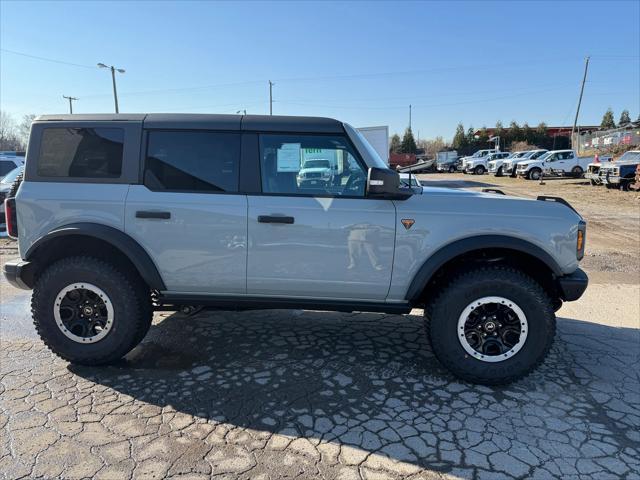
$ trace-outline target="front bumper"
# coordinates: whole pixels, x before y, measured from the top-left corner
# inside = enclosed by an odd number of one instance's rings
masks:
[[[23,259],[18,258],[5,263],[3,267],[3,273],[8,282],[13,286],[20,289],[31,290],[34,283],[34,264],[31,262],[21,260]]]
[[[604,184],[608,184],[619,185],[621,177],[618,175],[603,175],[601,178],[601,182]]]
[[[561,292],[562,299],[565,301],[574,301],[580,298],[588,286],[588,278],[585,272],[579,268],[571,274],[558,277],[558,282]]]

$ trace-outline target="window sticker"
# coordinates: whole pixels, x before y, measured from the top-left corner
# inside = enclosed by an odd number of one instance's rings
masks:
[[[301,143],[284,143],[277,151],[277,172],[299,172],[301,160]]]

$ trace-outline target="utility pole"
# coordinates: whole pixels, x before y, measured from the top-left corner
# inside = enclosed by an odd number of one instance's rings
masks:
[[[62,95],[63,98],[68,99],[69,103],[69,113],[72,114],[73,114],[73,109],[72,102],[76,100],[78,100],[79,99],[75,97]]]
[[[126,73],[124,69],[113,67],[115,66],[109,66],[102,63],[98,63],[97,66],[100,68],[106,68],[110,69],[112,77],[113,92],[114,96],[115,109],[115,113],[119,113],[119,109],[118,102],[116,85],[115,74],[116,71],[123,74]]]
[[[409,108],[409,130],[411,130],[412,118],[412,106],[410,103]]]
[[[571,135],[572,147],[574,147],[573,143],[574,139],[574,132],[575,134],[578,119],[581,103],[583,96],[584,88],[587,76],[588,69],[590,58],[588,55],[585,60],[585,66],[584,73],[580,93],[579,100],[572,130]],[[579,140],[578,143],[578,150],[579,148]]]
[[[272,106],[273,103],[272,88],[274,84],[270,79],[269,82],[269,93],[270,111],[270,115],[273,115],[273,111]]]

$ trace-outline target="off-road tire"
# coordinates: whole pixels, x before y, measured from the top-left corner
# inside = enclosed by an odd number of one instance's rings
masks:
[[[47,347],[58,356],[73,363],[85,365],[98,365],[111,363],[123,357],[139,343],[147,332],[151,324],[153,312],[150,295],[145,285],[137,278],[133,278],[106,261],[86,256],[64,258],[50,265],[38,278],[33,289],[31,308],[36,331]],[[94,343],[82,344],[74,341],[65,336],[56,324],[54,316],[54,306],[57,294],[66,286],[80,282],[86,282],[96,286],[105,292],[111,301],[114,312],[113,327],[104,338]]]
[[[542,175],[542,170],[539,168],[535,167],[530,170],[527,174],[527,179],[534,180],[536,181],[540,179]]]
[[[24,174],[22,173],[16,177],[9,190],[7,194],[7,198],[14,198],[21,183],[23,179]]]
[[[542,287],[533,279],[519,270],[505,266],[481,267],[455,276],[440,291],[425,311],[428,340],[437,359],[456,376],[468,382],[487,385],[498,385],[507,384],[523,378],[543,362],[552,344],[555,335],[556,321],[552,301]],[[469,355],[462,346],[458,338],[458,320],[465,307],[475,300],[486,296],[501,296],[513,300],[523,311],[528,321],[528,335],[520,351],[504,361],[492,363],[482,361]]]

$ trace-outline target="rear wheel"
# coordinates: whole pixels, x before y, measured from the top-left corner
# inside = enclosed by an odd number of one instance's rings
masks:
[[[573,177],[577,178],[581,178],[583,175],[583,170],[580,166],[576,166],[572,168],[571,173]]]
[[[456,171],[456,167],[454,166],[450,166],[449,169],[449,173],[455,173]]]
[[[438,360],[455,375],[469,382],[490,385],[506,384],[518,380],[529,373],[543,361],[552,344],[555,333],[555,319],[553,303],[540,285],[527,275],[510,267],[496,266],[473,270],[455,277],[438,295],[425,311],[428,316],[429,341]]]
[[[32,294],[32,312],[36,330],[47,347],[57,355],[73,363],[92,365],[106,364],[119,359],[136,346],[143,338],[150,326],[153,312],[149,292],[139,279],[134,279],[109,263],[94,258],[82,256],[62,259],[48,267],[37,280]]]
[[[533,168],[529,171],[528,178],[532,180],[539,180],[541,177],[542,173],[541,169],[536,167],[537,168]]]

